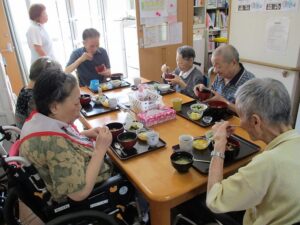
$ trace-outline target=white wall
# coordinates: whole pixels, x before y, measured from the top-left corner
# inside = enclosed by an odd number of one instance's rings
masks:
[[[300,81],[299,76],[300,76],[299,72],[291,71],[287,71],[287,75],[285,78],[282,74],[284,70],[275,68],[257,65],[258,64],[243,63],[244,67],[248,70],[252,72],[257,78],[271,78],[276,79],[280,81],[284,84],[288,91],[290,95],[292,103],[292,111],[293,121],[297,120],[296,119],[299,104],[300,92]]]

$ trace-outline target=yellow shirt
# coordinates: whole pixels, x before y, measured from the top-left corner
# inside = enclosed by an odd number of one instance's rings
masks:
[[[286,225],[295,223],[300,221],[300,135],[294,130],[290,130],[276,137],[273,141],[269,143],[264,152],[255,157],[247,166],[240,168],[238,172],[219,183],[215,184],[207,195],[207,206],[214,212],[218,213],[242,210],[246,210],[244,218],[243,224],[248,225],[263,225],[267,224],[278,225]]]

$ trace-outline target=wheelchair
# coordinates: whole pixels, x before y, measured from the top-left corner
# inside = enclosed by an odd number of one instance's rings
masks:
[[[8,150],[12,148],[11,147],[19,138],[20,133],[21,131],[18,127],[11,125],[8,126],[0,126],[0,155],[8,155]],[[7,179],[6,175],[3,170],[0,169],[0,221],[4,220],[3,219],[3,211],[4,205],[7,195]],[[14,151],[13,148],[12,151]]]
[[[95,186],[89,197],[83,201],[77,202],[67,199],[62,202],[55,202],[52,198],[44,183],[34,166],[24,158],[19,156],[8,156],[3,151],[0,156],[0,168],[3,168],[4,174],[1,176],[0,185],[5,186],[6,194],[5,194],[3,211],[4,219],[7,225],[18,225],[31,224],[31,218],[21,218],[20,202],[24,204],[31,210],[34,215],[33,217],[37,217],[44,223],[48,225],[87,225],[85,224],[117,225],[140,224],[141,218],[138,204],[135,197],[136,195],[135,190],[131,183],[119,173],[111,177],[107,180]]]

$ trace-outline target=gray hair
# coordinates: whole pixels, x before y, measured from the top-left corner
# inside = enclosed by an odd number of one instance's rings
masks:
[[[238,112],[239,112],[248,119],[250,119],[251,115],[256,114],[260,116],[267,124],[281,124],[290,125],[291,119],[291,101],[287,90],[283,84],[279,81],[274,79],[268,78],[261,79],[256,78],[248,81],[239,87],[235,95],[236,99],[236,105]]]
[[[186,46],[182,46],[178,48],[177,49],[177,53],[182,56],[183,59],[188,60],[192,58],[193,60],[195,57],[195,53],[194,49],[190,46],[184,45]]]
[[[87,28],[89,29],[85,29],[83,32],[82,36],[83,40],[85,40],[89,38],[99,38],[100,36],[100,34],[96,29],[92,28]]]
[[[238,64],[239,62],[239,54],[237,50],[234,46],[230,45],[226,44],[228,45],[222,45],[217,48],[213,53],[213,56],[221,56],[224,60],[227,63],[231,63],[234,59]]]

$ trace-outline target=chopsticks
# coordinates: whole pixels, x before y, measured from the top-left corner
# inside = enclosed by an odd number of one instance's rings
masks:
[[[198,162],[206,163],[210,163],[210,161],[209,160],[205,160],[197,159],[193,157],[193,161]]]

